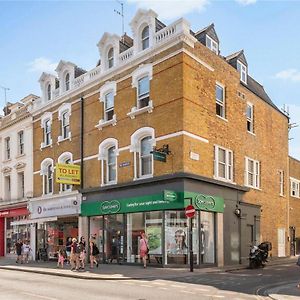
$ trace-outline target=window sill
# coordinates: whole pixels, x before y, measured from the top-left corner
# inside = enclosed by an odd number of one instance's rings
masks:
[[[213,176],[214,179],[217,180],[228,183],[233,184],[237,185],[236,184],[234,181],[230,180],[220,177]]]
[[[21,158],[25,156],[25,153],[21,154],[19,154],[15,157],[16,159]]]
[[[216,114],[217,117],[222,120],[226,122],[228,122],[228,119],[227,119]]]
[[[146,175],[136,178],[133,179],[133,181],[136,181],[146,179],[153,178],[153,174],[149,174],[151,175]]]
[[[6,159],[1,162],[6,163],[7,163],[12,161],[11,157],[10,159]]]
[[[300,196],[291,195],[292,198],[300,199]]]
[[[50,147],[52,148],[52,143],[47,145],[44,145],[44,143],[41,143],[40,150]]]
[[[254,136],[256,136],[256,134],[252,132],[247,130],[248,133]]]
[[[153,104],[152,100],[150,100],[148,106],[138,109],[137,107],[133,107],[129,113],[127,113],[127,117],[128,116],[132,119],[133,119],[138,115],[142,114],[146,112],[151,113],[153,112]]]
[[[58,136],[57,144],[59,144],[60,143],[68,140],[71,141],[71,133],[68,134],[70,135],[66,138],[61,137],[63,136]]]
[[[262,191],[262,190],[263,189],[259,188],[252,186],[248,185],[245,185],[245,186],[255,190]]]
[[[101,184],[101,187],[105,187],[110,186],[117,184],[117,181],[111,181],[113,182],[109,182],[107,183]]]
[[[115,126],[117,123],[116,115],[114,114],[112,119],[107,121],[106,121],[103,119],[101,119],[97,125],[95,127],[99,129],[100,130],[101,130],[105,127],[110,126],[110,125]]]
[[[285,198],[285,195],[283,194],[279,194],[280,197]]]
[[[43,193],[42,197],[46,197],[44,198],[49,197],[53,196],[53,191],[52,193],[44,194]]]
[[[61,191],[63,190],[59,191],[59,194],[66,194],[72,192],[72,189],[68,189],[70,190]]]

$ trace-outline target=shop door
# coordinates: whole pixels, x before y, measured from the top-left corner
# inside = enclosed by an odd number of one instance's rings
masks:
[[[124,232],[124,214],[117,214],[115,215],[109,215],[105,216],[104,221],[105,222],[104,227],[104,241],[105,245],[104,250],[104,259],[108,263],[119,263],[123,262],[124,250],[124,239],[125,241]]]
[[[278,231],[278,257],[284,257],[285,255],[285,228],[279,228]]]
[[[200,228],[199,232],[200,250],[200,255],[201,261],[200,259],[201,264],[214,264],[215,262],[215,214],[209,212],[201,211],[200,216]]]

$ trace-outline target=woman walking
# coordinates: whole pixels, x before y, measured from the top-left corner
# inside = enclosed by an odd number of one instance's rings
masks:
[[[94,238],[90,238],[90,268],[93,269],[94,265],[95,262],[97,268],[98,268],[98,264],[97,257],[99,253],[99,250],[97,246],[96,245],[95,240]]]
[[[82,237],[81,236],[79,245],[80,249],[80,268],[84,270],[85,268],[86,252],[86,243],[84,237]]]
[[[147,266],[146,264],[148,252],[149,252],[148,243],[148,241],[144,232],[141,233],[140,246],[140,256],[142,259],[144,268],[148,267]]]

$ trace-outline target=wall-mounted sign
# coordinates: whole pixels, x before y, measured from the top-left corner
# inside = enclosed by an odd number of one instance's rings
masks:
[[[176,201],[177,199],[177,193],[173,191],[168,190],[164,190],[164,200],[172,201]]]
[[[123,162],[119,164],[120,169],[121,168],[125,167],[130,166],[131,162],[130,164],[130,161],[126,161],[128,162]]]
[[[154,151],[152,152],[153,156],[153,159],[158,161],[165,162],[166,162],[166,153],[158,152],[159,151]]]
[[[74,185],[80,185],[80,167],[79,165],[69,164],[58,164],[60,163],[56,164],[56,182],[58,183]]]

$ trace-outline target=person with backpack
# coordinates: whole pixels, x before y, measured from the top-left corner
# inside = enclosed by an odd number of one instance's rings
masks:
[[[90,268],[93,269],[94,265],[95,262],[97,269],[98,267],[98,262],[97,258],[100,252],[99,251],[98,247],[97,247],[95,238],[91,237],[89,243],[90,241]]]
[[[75,270],[78,271],[80,266],[80,258],[79,260],[80,254],[80,247],[78,243],[76,238],[74,238],[72,239],[71,252],[70,257],[71,267],[71,271]]]

